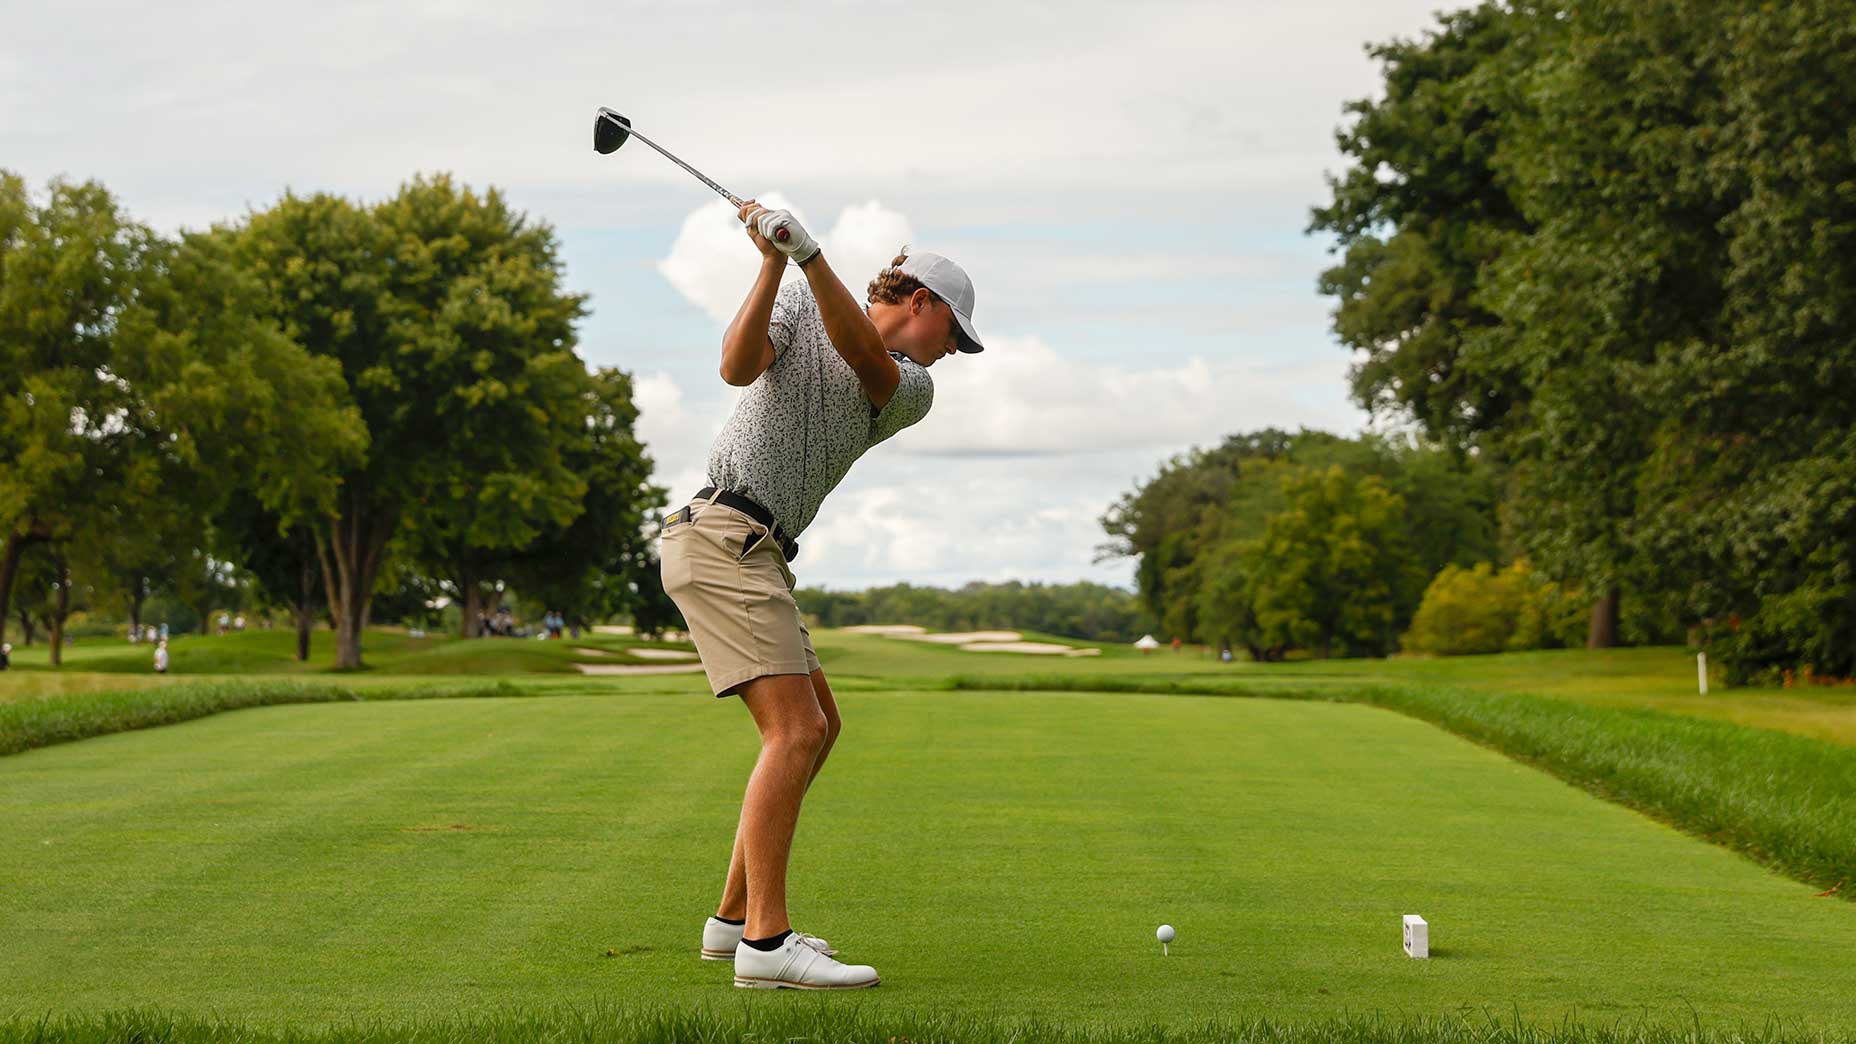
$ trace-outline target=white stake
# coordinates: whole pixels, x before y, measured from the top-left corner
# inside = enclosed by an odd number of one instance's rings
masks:
[[[1704,696],[1708,694],[1708,681],[1706,656],[1705,652],[1700,652],[1697,657],[1699,693]]]

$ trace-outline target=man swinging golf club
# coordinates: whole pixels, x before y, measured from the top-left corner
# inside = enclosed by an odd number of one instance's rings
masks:
[[[738,213],[763,260],[756,282],[724,336],[720,374],[728,384],[747,388],[710,450],[707,486],[665,520],[661,553],[662,585],[684,615],[715,696],[740,695],[761,734],[761,752],[748,782],[720,905],[704,927],[701,955],[708,960],[734,960],[735,986],[749,988],[851,989],[878,984],[874,967],[840,963],[824,939],[791,929],[784,877],[802,799],[840,733],[840,714],[791,591],[797,583],[788,563],[822,502],[864,452],[927,415],[934,389],[927,369],[945,354],[982,351],[971,317],[975,291],[961,267],[936,254],[899,255],[871,281],[861,308],[827,263],[817,244],[787,210],[769,210],[748,199]],[[790,258],[805,276],[783,290],[780,283]]]

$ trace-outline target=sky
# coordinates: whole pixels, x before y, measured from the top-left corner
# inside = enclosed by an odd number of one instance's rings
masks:
[[[556,230],[569,289],[591,295],[577,349],[589,366],[618,366],[634,375],[640,434],[674,508],[704,485],[708,448],[742,392],[719,379],[721,334],[753,283],[759,257],[726,201],[638,141],[604,157],[591,150],[592,115],[603,105],[737,195],[792,208],[855,296],[902,245],[955,259],[975,281],[974,319],[987,351],[938,359],[930,415],[859,459],[803,534],[792,567],[801,585],[848,591],[897,582],[952,587],[971,581],[1093,581],[1132,590],[1134,559],[1101,555],[1103,514],[1177,455],[1266,425],[1356,434],[1370,422],[1346,395],[1350,352],[1334,340],[1316,275],[1333,262],[1328,240],[1305,230],[1343,161],[1333,141],[1348,101],[1379,93],[1368,43],[1420,36],[1436,24],[1435,0],[1307,0],[1301,3],[676,3],[438,0],[403,3],[91,3],[11,4],[0,19],[0,164],[41,189],[52,176],[102,181],[136,218],[167,232],[236,219],[292,190],[378,201],[416,173],[446,171],[475,188],[498,187],[518,210]]]

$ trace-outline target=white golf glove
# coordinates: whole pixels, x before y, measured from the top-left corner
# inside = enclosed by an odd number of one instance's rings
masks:
[[[787,209],[769,210],[762,208],[753,215],[751,223],[756,231],[782,253],[801,266],[811,259],[820,249],[819,245]],[[783,242],[775,237],[776,231],[782,226],[788,231],[788,238]]]

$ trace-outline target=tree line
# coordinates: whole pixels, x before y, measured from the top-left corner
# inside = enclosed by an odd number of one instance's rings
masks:
[[[514,210],[494,187],[480,194],[442,174],[417,177],[371,206],[328,193],[294,195],[209,229],[164,236],[133,220],[102,185],[55,180],[37,197],[17,174],[0,171],[0,634],[20,581],[49,596],[54,662],[74,586],[94,605],[114,604],[138,627],[143,605],[158,591],[197,605],[237,573],[297,616],[299,658],[307,658],[309,627],[325,615],[336,632],[336,667],[362,667],[362,636],[379,592],[458,603],[465,632],[510,589],[585,621],[628,612],[649,628],[667,617],[645,524],[666,502],[638,438],[630,374],[608,367],[590,371],[576,354],[575,321],[587,314],[586,296],[565,291],[554,230]]]
[[[939,632],[1005,628],[1033,631],[1094,641],[1130,643],[1160,627],[1143,603],[1128,591],[1096,583],[1047,584],[1014,580],[1000,583],[971,581],[954,590],[901,583],[852,592],[802,587],[793,592],[801,611],[824,627],[910,622]]]
[[[1589,644],[1693,634],[1742,682],[1791,672],[1856,675],[1856,184],[1856,152],[1849,140],[1856,77],[1856,0],[1550,0],[1485,4],[1443,16],[1431,33],[1370,48],[1383,67],[1383,96],[1351,103],[1337,140],[1349,163],[1309,226],[1334,237],[1341,258],[1320,280],[1335,302],[1333,331],[1356,355],[1350,392],[1364,409],[1403,421],[1489,477],[1503,544],[1549,580],[1590,595]],[[1272,582],[1235,565],[1180,557],[1210,546],[1138,511],[1113,517],[1120,550],[1142,553],[1143,582],[1163,591],[1192,569],[1211,588],[1253,591]],[[1296,645],[1344,634],[1347,649],[1383,649],[1374,620],[1334,609],[1285,626],[1268,610],[1240,626]],[[1335,483],[1326,500],[1366,543],[1388,509],[1379,493]],[[1356,591],[1410,590],[1384,554]],[[1197,479],[1168,480],[1208,497],[1236,464],[1224,460]],[[1348,543],[1344,553],[1363,563],[1370,552]],[[1176,613],[1214,610],[1204,599]]]

